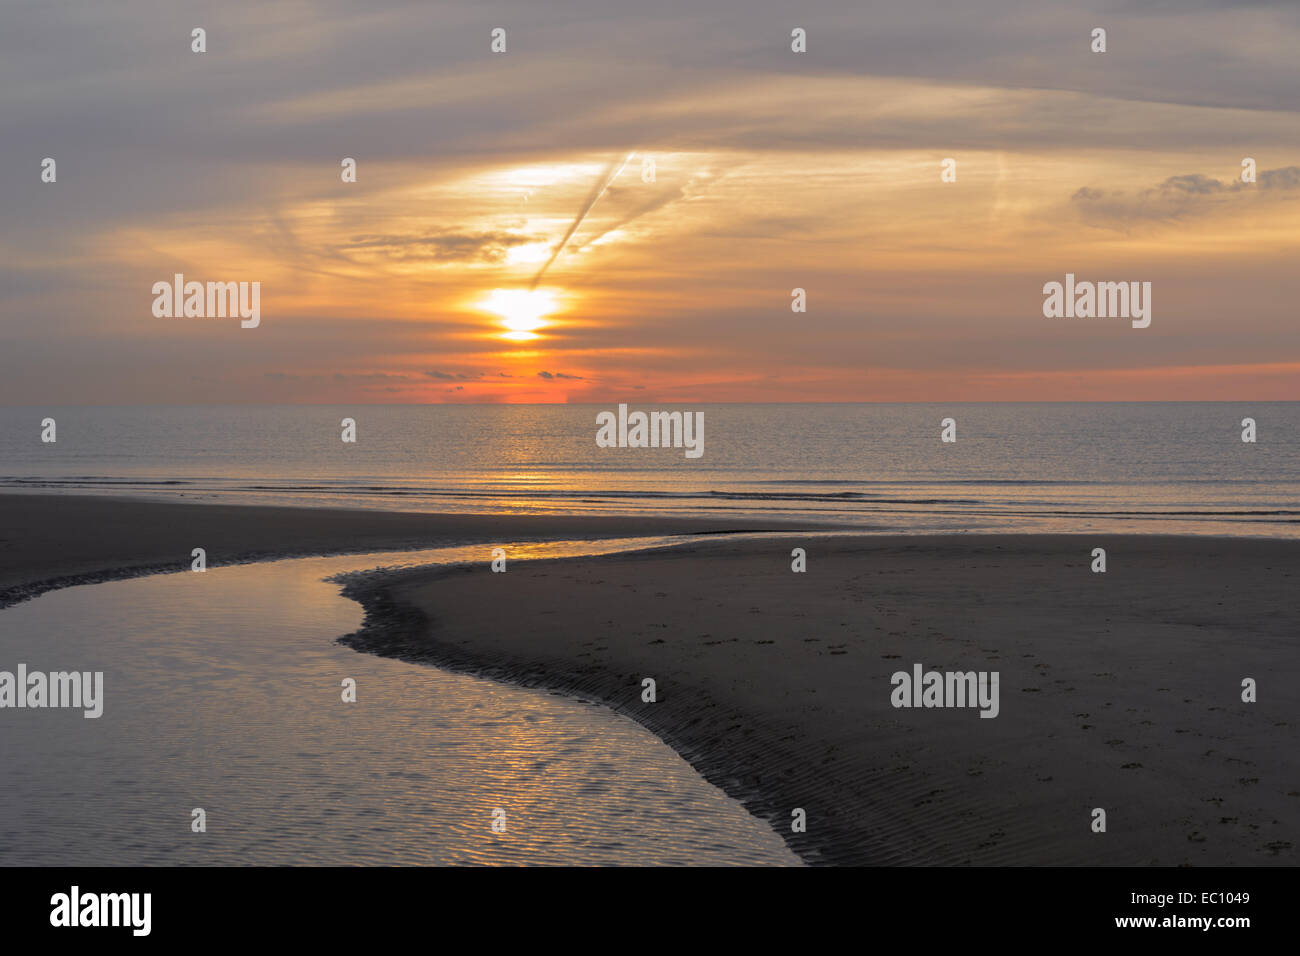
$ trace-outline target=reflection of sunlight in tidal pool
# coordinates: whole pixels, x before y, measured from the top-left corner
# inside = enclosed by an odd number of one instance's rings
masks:
[[[491,548],[477,547],[284,561],[157,576],[55,591],[0,612],[0,645],[33,670],[104,670],[104,716],[94,721],[70,711],[8,710],[0,748],[0,830],[11,834],[2,859],[11,864],[174,864],[711,863],[798,863],[776,834],[695,773],[677,754],[637,724],[610,711],[554,695],[356,652],[333,642],[360,625],[362,610],[325,577],[382,566],[486,560]],[[619,542],[506,544],[512,558],[619,550]],[[190,809],[204,807],[209,831],[189,833]],[[357,703],[344,704],[340,695],[343,678],[357,680]],[[506,810],[507,833],[491,833],[491,812]]]

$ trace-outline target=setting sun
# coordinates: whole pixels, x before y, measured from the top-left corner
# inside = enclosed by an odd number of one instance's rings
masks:
[[[555,309],[555,297],[551,292],[543,290],[509,289],[495,289],[481,304],[482,308],[501,316],[503,326],[508,330],[504,337],[515,340],[536,338],[535,332],[544,325],[542,318]]]

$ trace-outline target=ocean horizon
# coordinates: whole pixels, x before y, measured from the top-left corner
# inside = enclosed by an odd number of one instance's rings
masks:
[[[1300,402],[1116,403],[631,404],[632,409],[694,411],[703,415],[703,455],[691,460],[678,448],[600,448],[595,417],[609,405],[326,405],[15,407],[0,408],[0,488],[18,491],[128,495],[147,498],[451,513],[662,516],[816,522],[903,533],[1092,531],[1300,537]],[[40,422],[49,416],[57,421],[57,442],[40,441]],[[344,418],[356,421],[356,442],[340,440]],[[1256,421],[1257,441],[1241,440],[1245,418]],[[941,441],[941,422],[950,417],[956,441]]]

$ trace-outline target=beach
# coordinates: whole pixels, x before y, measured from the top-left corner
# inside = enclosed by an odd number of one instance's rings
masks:
[[[505,573],[492,573],[490,548],[475,565],[353,575],[344,588],[367,612],[363,629],[342,639],[353,648],[598,701],[641,723],[774,830],[809,863],[912,865],[1294,865],[1300,793],[1296,763],[1300,668],[1294,600],[1300,543],[1285,540],[1123,535],[833,535],[682,519],[441,515],[157,502],[105,497],[1,495],[0,603],[11,604],[53,587],[189,567],[191,547],[206,547],[211,565],[299,554],[347,553],[459,543],[677,534],[701,535],[683,547],[596,558],[508,562]],[[892,674],[922,670],[998,673],[1001,700],[992,720],[973,707],[898,708],[891,703]],[[1242,702],[1244,678],[1258,681],[1258,701]],[[1107,572],[1092,572],[1094,547],[1107,550]],[[806,549],[807,571],[791,571],[793,548]],[[795,810],[806,814],[806,832],[790,830]],[[1105,810],[1105,832],[1094,832],[1096,809]],[[654,680],[654,702],[643,699],[646,677]],[[709,532],[770,530],[738,538]]]
[[[475,542],[666,535],[781,527],[780,522],[636,517],[436,514],[389,511],[182,502],[96,495],[0,494],[0,608],[65,585],[190,569],[194,547],[204,548],[209,566],[296,556],[423,548]]]
[[[348,640],[354,646],[598,700],[643,723],[815,863],[977,865],[1294,865],[1300,798],[1295,594],[1298,545],[1289,541],[1123,536],[898,536],[717,541],[646,554],[518,564],[497,575],[487,567],[370,577],[349,590],[368,607],[367,628]],[[910,709],[891,706],[891,675],[920,663],[927,669],[1000,672],[1000,713],[983,720],[975,709]],[[1104,575],[1090,571],[1092,548],[1106,548],[1110,566]],[[790,553],[796,545],[807,548],[808,571],[792,573]],[[1242,679],[1258,681],[1259,701],[1243,703]],[[795,809],[806,812],[806,833],[790,831]],[[646,677],[655,679],[656,702],[641,699]],[[1093,832],[1097,808],[1105,811],[1106,832]]]

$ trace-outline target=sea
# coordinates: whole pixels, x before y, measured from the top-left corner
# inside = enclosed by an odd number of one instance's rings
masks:
[[[764,404],[637,405],[628,408],[703,414],[703,455],[691,459],[682,448],[598,447],[597,416],[615,405],[411,405],[16,407],[0,409],[0,489],[215,501],[458,513],[654,515],[818,523],[889,532],[1126,532],[1293,537],[1300,533],[1300,402],[1128,403]],[[55,421],[55,442],[41,441],[45,419]],[[355,423],[355,442],[342,441],[345,418]]]

